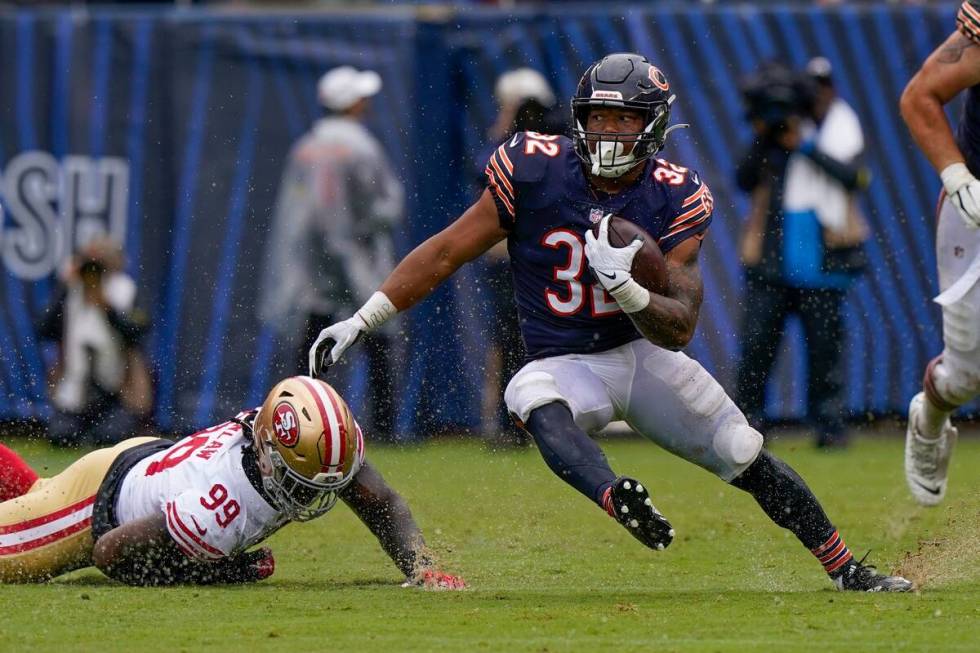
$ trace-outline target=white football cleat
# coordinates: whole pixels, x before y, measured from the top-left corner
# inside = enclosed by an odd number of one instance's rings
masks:
[[[915,500],[922,506],[936,506],[943,500],[946,491],[949,462],[958,434],[948,418],[944,424],[938,439],[928,439],[921,436],[915,426],[923,409],[924,393],[920,393],[913,397],[909,405],[905,450],[905,473],[908,486]]]

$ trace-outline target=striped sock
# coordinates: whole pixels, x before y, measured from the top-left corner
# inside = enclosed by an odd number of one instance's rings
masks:
[[[615,518],[616,517],[614,505],[612,499],[612,487],[610,486],[603,492],[600,505],[609,515]]]
[[[821,563],[828,574],[832,574],[854,558],[852,554],[837,531],[835,530],[829,538],[821,545],[811,550],[811,552]]]

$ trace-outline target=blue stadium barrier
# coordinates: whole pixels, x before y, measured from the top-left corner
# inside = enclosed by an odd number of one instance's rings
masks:
[[[608,51],[637,50],[658,61],[678,95],[673,118],[692,127],[671,137],[665,156],[700,171],[716,196],[716,218],[702,256],[707,295],[699,332],[689,350],[730,387],[738,354],[742,283],[735,243],[747,199],[734,188],[733,166],[748,138],[735,81],[772,57],[800,66],[817,54],[832,60],[842,93],[863,118],[875,180],[862,202],[875,236],[868,247],[873,269],[850,293],[847,309],[846,404],[853,415],[901,412],[918,386],[924,363],[941,349],[939,311],[929,302],[936,286],[932,223],[939,180],[912,144],[896,109],[901,88],[928,53],[952,30],[956,5],[735,6],[610,5],[519,8],[506,13],[482,7],[441,14],[403,7],[377,12],[227,14],[202,10],[117,9],[9,10],[0,14],[0,160],[4,214],[0,236],[0,419],[46,418],[45,361],[52,356],[34,335],[33,321],[50,297],[55,269],[86,230],[103,229],[121,239],[155,325],[146,348],[158,381],[157,419],[164,430],[187,431],[256,403],[275,378],[287,372],[272,334],[259,328],[254,301],[272,205],[288,147],[318,116],[314,84],[324,69],[344,63],[377,69],[386,83],[370,120],[409,190],[409,221],[398,238],[401,253],[444,226],[472,199],[471,157],[484,146],[484,130],[494,120],[493,83],[499,73],[529,64],[547,75],[561,97],[568,98],[586,65]],[[470,270],[403,318],[405,376],[399,395],[398,432],[405,438],[478,427],[483,342],[492,327],[479,304],[479,278]],[[799,329],[792,329],[767,404],[774,417],[801,417],[805,373]],[[353,397],[356,411],[363,397],[363,382]]]

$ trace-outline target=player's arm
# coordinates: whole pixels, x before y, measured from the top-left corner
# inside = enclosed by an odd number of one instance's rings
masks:
[[[507,237],[498,217],[497,208],[489,190],[484,190],[480,198],[455,221],[447,227],[418,246],[399,263],[380,288],[398,311],[404,311],[428,296],[434,289],[453,274],[464,264],[481,255],[497,243]]]
[[[165,517],[162,513],[130,522],[112,529],[97,540],[93,548],[92,559],[94,565],[109,577],[130,585],[154,585],[235,583],[252,582],[268,577],[275,570],[271,550],[262,549],[209,563],[204,563],[191,559],[182,552],[167,529]]]
[[[465,586],[461,579],[440,572],[434,568],[434,563],[426,551],[424,539],[405,500],[389,485],[374,467],[366,460],[350,485],[341,492],[340,497],[372,532],[377,538],[382,547],[411,584],[452,589],[459,589]]]
[[[668,279],[667,295],[661,295],[647,291],[650,301],[644,309],[628,314],[644,337],[660,347],[677,350],[686,346],[694,336],[703,297],[703,285],[698,260],[701,243],[700,238],[689,238],[673,248],[666,256]]]
[[[953,133],[943,107],[962,90],[980,83],[980,46],[958,31],[951,34],[944,43],[933,51],[905,88],[900,101],[901,114],[915,141],[937,171],[941,172],[951,165],[964,162],[964,158],[955,141]]]
[[[337,361],[344,351],[356,341],[362,333],[375,329],[399,312],[408,309],[426,297],[465,263],[478,257],[507,236],[507,232],[501,225],[496,206],[490,191],[486,190],[477,201],[450,225],[418,246],[399,263],[375,294],[349,319],[333,325],[322,331],[310,351],[310,374],[315,376],[324,368]]]
[[[980,183],[968,169],[963,155],[956,143],[943,107],[959,92],[980,83],[980,24],[972,17],[978,14],[970,2],[964,2],[958,18],[960,29],[949,36],[943,44],[932,53],[904,90],[900,103],[901,113],[914,139],[941,177],[945,191],[966,225],[973,228],[980,226]]]

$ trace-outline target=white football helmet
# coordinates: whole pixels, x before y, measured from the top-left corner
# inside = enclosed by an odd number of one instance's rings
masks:
[[[325,382],[304,376],[287,378],[277,384],[268,395],[255,418],[253,431],[264,488],[277,506],[290,520],[306,521],[327,512],[336,502],[338,493],[350,483],[359,470],[364,458],[363,436],[347,404],[335,390]]]

